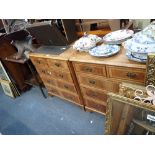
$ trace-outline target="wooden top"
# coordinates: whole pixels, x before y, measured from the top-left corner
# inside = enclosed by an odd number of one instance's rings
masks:
[[[146,64],[144,64],[128,60],[125,54],[125,50],[122,46],[121,49],[119,53],[110,57],[106,58],[100,58],[94,57],[90,55],[88,54],[90,53],[84,52],[79,52],[73,49],[72,50],[72,54],[70,58],[68,59],[71,61],[81,62],[92,63],[99,64],[112,65],[117,66],[130,67],[146,69]]]

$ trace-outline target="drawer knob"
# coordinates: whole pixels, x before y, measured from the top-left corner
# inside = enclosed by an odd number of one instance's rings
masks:
[[[87,68],[86,66],[85,71],[90,72],[92,72],[92,68],[88,67]]]
[[[95,84],[97,82],[94,80],[89,80],[90,85],[91,84]]]
[[[66,85],[64,85],[64,88],[68,89],[69,87]]]
[[[128,72],[127,75],[127,77],[131,78],[135,78],[136,76],[136,74],[131,72]]]
[[[60,67],[60,64],[59,63],[55,63],[55,66]]]
[[[59,74],[59,77],[63,78],[63,75],[61,74]]]

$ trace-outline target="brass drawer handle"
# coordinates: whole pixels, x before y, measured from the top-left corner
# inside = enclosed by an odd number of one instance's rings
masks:
[[[94,80],[89,80],[90,85],[91,84],[95,84],[97,82]]]
[[[131,78],[135,78],[136,76],[136,74],[131,72],[129,72],[125,75],[127,75],[127,77]]]
[[[40,71],[45,74],[46,74],[46,71],[44,70]]]
[[[55,66],[60,67],[62,65],[59,63],[55,63]]]
[[[87,68],[86,66],[85,71],[90,72],[94,71],[93,70],[92,68],[88,67]]]
[[[50,75],[52,74],[51,71],[47,71],[47,74]]]
[[[41,64],[41,61],[40,60],[36,60],[37,63],[40,64]]]
[[[59,74],[59,77],[63,78],[64,77],[63,74]]]
[[[64,88],[68,89],[70,88],[66,85],[64,85]]]

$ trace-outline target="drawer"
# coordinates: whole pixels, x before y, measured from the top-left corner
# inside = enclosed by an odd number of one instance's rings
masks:
[[[56,80],[52,78],[46,77],[47,78],[43,78],[43,83],[46,84],[44,85],[49,87],[52,86],[57,86],[57,84]]]
[[[51,67],[57,69],[62,69],[68,71],[69,71],[68,65],[66,60],[61,60],[51,59],[47,59],[47,60],[49,67]]]
[[[40,67],[38,66],[44,67],[48,67],[48,63],[46,58],[32,57],[30,57],[30,58],[32,62],[35,66],[36,67]]]
[[[119,67],[109,66],[107,67],[108,69],[109,77],[112,78],[116,78],[123,79],[127,80],[132,81],[143,83],[144,83],[145,79],[145,69],[127,68],[129,67]]]
[[[73,81],[70,73],[68,72],[57,71],[59,70],[56,71],[56,70],[53,71],[54,77],[58,80],[62,80],[68,82],[72,82],[73,84]]]
[[[92,74],[106,77],[106,72],[105,65],[97,65],[86,63],[74,63],[75,70],[78,72],[80,72]]]
[[[89,109],[94,109],[96,111],[100,112],[104,114],[106,113],[106,108],[105,104],[107,103],[101,102],[97,102],[90,99],[85,98],[84,100],[85,102],[86,107],[91,108]]]
[[[81,87],[83,95],[83,96],[91,98],[97,100],[107,102],[107,93],[106,92],[93,89],[92,89]]]
[[[73,84],[65,83],[66,82],[57,81],[57,83],[58,87],[67,91],[69,91],[73,93],[77,93],[76,89]]]
[[[99,77],[95,77],[91,76],[93,77],[89,76],[90,77],[86,76],[88,75],[80,74],[78,77],[79,82],[81,86],[88,87],[88,88],[90,87],[99,89],[113,92],[118,92],[119,88],[119,83],[116,83],[108,79],[103,78]]]
[[[72,102],[74,102],[80,104],[80,101],[78,96],[76,95],[71,94],[63,91],[61,91],[61,95],[68,100]]]
[[[57,88],[51,87],[47,87],[48,92],[51,94],[61,96],[60,92]]]

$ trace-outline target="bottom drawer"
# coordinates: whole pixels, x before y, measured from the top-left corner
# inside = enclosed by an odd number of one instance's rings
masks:
[[[61,92],[62,96],[68,100],[72,101],[76,103],[80,104],[80,101],[78,96],[72,94],[62,91]]]
[[[52,94],[60,96],[61,95],[59,91],[55,88],[51,87],[47,87],[49,93]]]
[[[86,108],[87,107],[91,109],[95,109],[93,110],[100,112],[104,114],[106,113],[106,103],[101,103],[94,101],[90,99],[84,99],[85,101]]]

